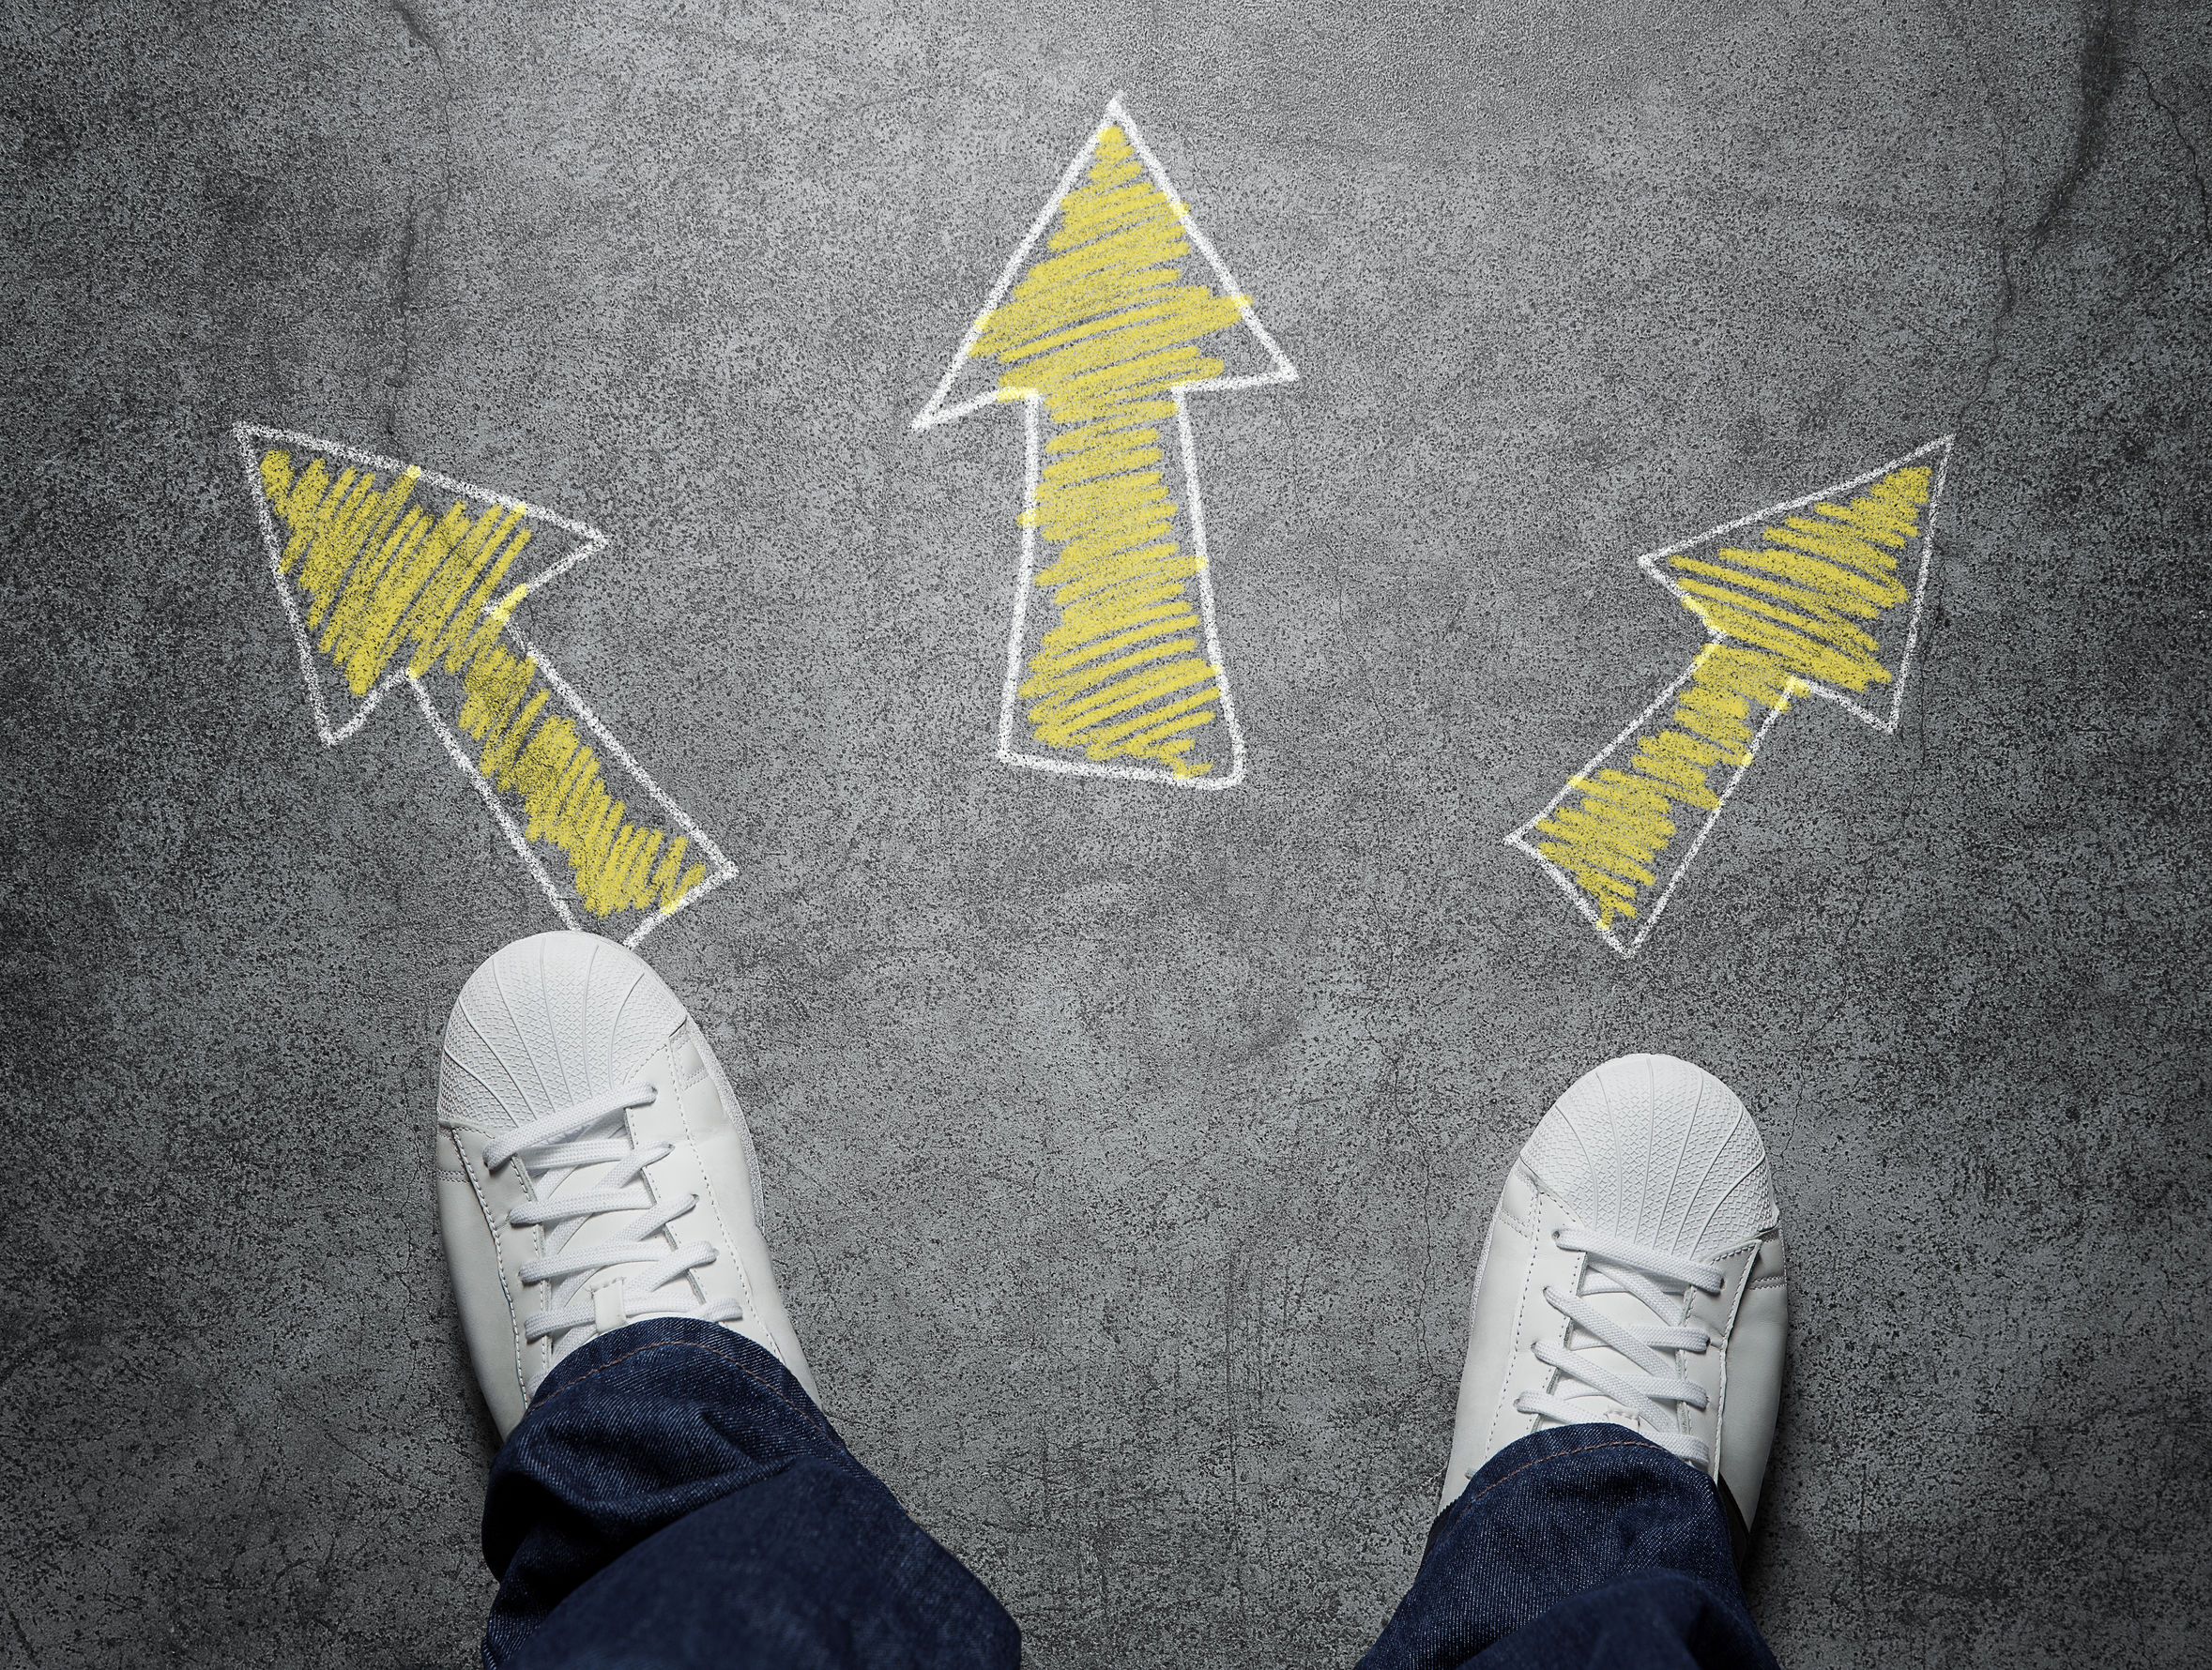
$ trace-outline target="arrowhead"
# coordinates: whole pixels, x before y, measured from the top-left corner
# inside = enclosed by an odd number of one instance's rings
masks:
[[[239,422],[234,429],[257,509],[273,578],[295,631],[318,734],[327,744],[345,739],[359,728],[393,684],[437,664],[457,673],[503,625],[525,596],[606,545],[604,534],[500,494],[328,440]]]
[[[1082,421],[1094,381],[1106,368],[1145,360],[1145,384],[1161,394],[1293,381],[1297,375],[1115,96],[1016,250],[930,401],[912,421],[917,430],[954,420],[982,406],[1030,397],[1044,399],[1058,422]],[[1218,354],[1237,352],[1231,331],[1251,344],[1242,356],[1254,369],[1235,374]]]
[[[1716,639],[1757,652],[1777,671],[1850,709],[1871,726],[1894,733],[1917,635],[1917,619],[1931,554],[1930,533],[1953,442],[1947,435],[1867,474],[1758,512],[1640,560],[1649,573],[1700,616]]]

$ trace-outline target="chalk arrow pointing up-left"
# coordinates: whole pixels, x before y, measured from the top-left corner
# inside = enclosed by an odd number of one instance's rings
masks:
[[[717,845],[656,784],[511,619],[522,600],[608,544],[598,530],[482,488],[313,436],[241,423],[233,429],[255,503],[274,582],[294,630],[316,730],[327,745],[353,736],[389,692],[405,688],[452,759],[471,781],[565,926],[602,925],[634,946],[661,922],[736,873]]]
[[[1216,627],[1188,394],[1291,381],[1296,374],[1116,98],[1018,246],[914,428],[928,428],[1003,402],[1025,404],[1028,464],[1021,552],[1000,714],[999,758],[1035,768],[1227,789],[1242,781],[1245,757]]]

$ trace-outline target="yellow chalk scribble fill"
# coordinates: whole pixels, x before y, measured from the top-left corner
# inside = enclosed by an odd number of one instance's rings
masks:
[[[688,837],[633,822],[605,787],[597,752],[580,739],[574,721],[550,709],[556,694],[533,660],[504,642],[504,626],[527,588],[499,589],[531,536],[525,509],[494,504],[475,515],[460,501],[436,517],[411,501],[422,472],[410,466],[385,489],[374,473],[348,466],[335,475],[320,456],[297,471],[288,454],[271,449],[259,460],[267,503],[286,532],[279,566],[304,595],[306,629],[356,696],[363,696],[396,668],[420,680],[439,674],[458,678],[462,695],[456,727],[482,746],[476,767],[496,792],[510,799],[526,839],[557,848],[566,859],[580,903],[597,917],[626,909],[670,911],[707,876],[704,863],[684,864]]]
[[[1761,527],[1763,545],[1758,550],[1723,548],[1703,557],[1686,553],[1669,559],[1668,568],[1691,606],[1711,630],[1733,642],[1764,649],[1800,679],[1855,693],[1890,679],[1876,639],[1865,627],[1912,597],[1899,572],[1899,554],[1919,531],[1922,510],[1929,501],[1933,471],[1924,465],[1896,469],[1844,504],[1823,503]]]
[[[1600,758],[1626,759],[1619,767],[1598,765],[1569,782],[1569,797],[1533,827],[1533,849],[1564,870],[1594,909],[1601,932],[1639,916],[1651,893],[1661,888],[1752,752],[1762,725],[1814,684],[1854,695],[1893,678],[1873,627],[1913,594],[1899,569],[1899,554],[1919,533],[1931,491],[1932,470],[1918,465],[1894,469],[1844,504],[1825,502],[1758,527],[1756,546],[1712,548],[1700,545],[1665,559],[1668,576],[1717,639],[1706,646],[1667,703]]]
[[[1214,762],[1193,757],[1198,734],[1221,718],[1221,672],[1210,657],[1197,592],[1200,557],[1176,536],[1180,506],[1167,488],[1166,427],[1176,416],[1174,387],[1220,376],[1224,362],[1199,352],[1201,339],[1242,319],[1241,299],[1183,280],[1180,258],[1190,253],[1183,206],[1152,183],[1120,125],[1102,130],[1086,180],[1062,197],[1042,258],[984,320],[971,353],[998,360],[1001,399],[1037,391],[1053,424],[1029,519],[1053,554],[1034,577],[1058,609],[1017,688],[1035,741],[1053,748],[1081,750],[1091,761],[1146,760],[1186,778],[1212,771]]]

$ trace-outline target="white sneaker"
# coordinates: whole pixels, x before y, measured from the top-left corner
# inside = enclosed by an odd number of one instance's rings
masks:
[[[718,1061],[681,1003],[638,955],[612,941],[587,933],[547,933],[505,946],[471,975],[446,1027],[437,1107],[436,1170],[441,1224],[474,1366],[502,1439],[512,1430],[550,1367],[585,1342],[644,1317],[687,1316],[724,1325],[772,1352],[814,1396],[816,1389],[787,1319],[759,1226],[759,1177],[750,1133]]]
[[[1546,1427],[1601,1420],[1627,1426],[1716,1478],[1747,1528],[1754,1516],[1777,1420],[1786,1323],[1784,1252],[1769,1170],[1759,1132],[1737,1096],[1701,1068],[1666,1055],[1632,1055],[1593,1069],[1565,1092],[1539,1124],[1510,1170],[1476,1272],[1469,1346],[1440,1513],[1495,1452],[1513,1440]]]

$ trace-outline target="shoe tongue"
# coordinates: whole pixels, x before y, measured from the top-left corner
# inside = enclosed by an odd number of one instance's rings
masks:
[[[1523,1149],[1522,1160],[1548,1191],[1559,1196],[1583,1226],[1660,1251],[1707,1262],[1752,1239],[1778,1218],[1762,1142],[1742,1102],[1724,1084],[1692,1064],[1661,1055],[1617,1058],[1583,1075],[1555,1102]]]

